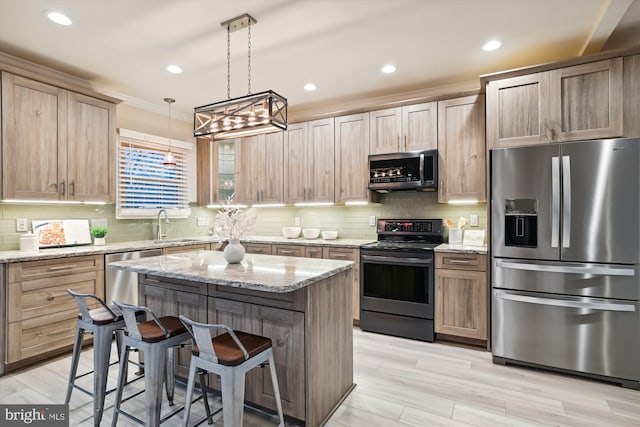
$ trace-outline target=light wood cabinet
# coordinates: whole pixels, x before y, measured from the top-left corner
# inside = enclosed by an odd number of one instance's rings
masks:
[[[323,249],[323,258],[328,259],[351,261],[355,261],[355,266],[353,272],[352,294],[353,296],[353,317],[354,323],[359,324],[360,306],[360,250],[357,248],[347,248],[325,247]]]
[[[272,253],[272,245],[263,243],[242,243],[245,248],[245,252],[248,253],[258,254],[271,255]]]
[[[437,147],[438,110],[436,102],[431,102],[370,112],[370,154],[436,149]]]
[[[2,72],[2,190],[4,199],[59,200],[115,202],[116,145],[115,104],[8,73]]]
[[[44,357],[51,353],[73,345],[78,312],[76,302],[65,290],[70,289],[83,293],[92,293],[104,299],[104,256],[83,256],[49,260],[29,261],[9,264],[6,294],[9,304],[7,304],[7,344],[6,363],[17,364],[27,359]]]
[[[488,319],[487,315],[488,297],[486,265],[487,257],[483,254],[441,253],[436,253],[435,286],[435,332],[452,336],[482,340],[487,340],[488,335],[487,331]]]
[[[491,81],[487,84],[487,136],[489,148],[494,148],[588,139],[617,137],[623,135],[623,68],[622,57],[589,63],[526,75]]]
[[[364,202],[369,201],[368,178],[369,132],[369,113],[335,117],[335,141],[336,157],[335,174],[336,192],[335,203]]]
[[[235,182],[236,178],[235,173],[235,164],[239,156],[238,150],[239,146],[239,140],[232,139],[232,140],[199,140],[197,143],[197,205],[204,206],[211,204],[220,204],[226,201],[236,194]]]
[[[238,150],[239,156],[239,161],[235,162],[236,203],[257,204],[284,204],[284,170],[283,166],[284,152],[284,132],[276,132],[242,139]]]
[[[439,170],[438,202],[444,202],[466,200],[486,201],[486,160],[484,95],[476,95],[447,100],[438,102],[438,140]]]
[[[290,245],[278,244],[273,246],[273,254],[282,256],[305,257],[306,255],[305,250],[305,246],[301,245]]]
[[[305,246],[305,257],[310,258],[323,258],[323,248],[319,246]]]
[[[335,195],[334,166],[334,119],[330,118],[289,125],[286,136],[284,155],[285,177],[285,203],[289,204],[298,203],[333,203]]]

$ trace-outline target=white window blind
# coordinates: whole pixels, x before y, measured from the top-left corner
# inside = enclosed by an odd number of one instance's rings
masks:
[[[119,134],[117,218],[145,218],[154,217],[160,209],[166,209],[170,217],[186,217],[190,216],[189,197],[188,151],[193,144],[121,129]],[[163,164],[167,151],[170,147],[175,158],[176,166],[167,166]]]

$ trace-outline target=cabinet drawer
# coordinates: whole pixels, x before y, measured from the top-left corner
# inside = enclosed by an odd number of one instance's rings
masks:
[[[77,310],[77,305],[74,299],[67,293],[67,289],[71,289],[76,292],[96,294],[103,299],[104,281],[104,273],[100,272],[89,272],[64,276],[10,283],[8,287],[8,299],[12,303],[8,305],[7,312],[8,322],[14,322],[68,310]]]
[[[321,247],[306,246],[305,249],[305,256],[308,258],[322,258],[323,256],[323,251]]]
[[[162,249],[163,255],[178,253],[194,251],[201,250],[210,250],[210,244],[197,244],[196,245],[182,246],[170,247],[166,247]]]
[[[465,270],[486,271],[487,257],[483,254],[444,253],[436,253],[436,268],[443,268]]]
[[[7,362],[11,363],[35,356],[37,356],[63,347],[72,345],[74,341],[78,310],[75,309],[8,324]]]
[[[34,279],[49,278],[54,276],[67,275],[71,273],[91,272],[99,270],[104,270],[104,256],[85,256],[46,260],[30,261],[9,264],[9,282],[14,282]]]
[[[297,245],[274,245],[274,254],[277,255],[286,256],[301,257],[305,257],[305,246]]]
[[[244,244],[246,253],[248,253],[270,255],[272,254],[272,245],[270,244],[254,243],[242,243]]]
[[[345,248],[341,248],[325,247],[323,250],[323,258],[328,259],[340,260],[353,261],[358,261],[354,250]]]

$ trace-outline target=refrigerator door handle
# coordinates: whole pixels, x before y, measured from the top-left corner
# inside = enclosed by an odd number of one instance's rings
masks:
[[[570,160],[570,156],[562,156],[563,194],[563,210],[562,243],[562,248],[570,248],[571,217],[571,181]]]
[[[496,261],[496,267],[519,270],[534,271],[554,273],[584,274],[610,276],[635,276],[635,271],[631,268],[622,268],[598,266],[581,266],[559,265],[550,265],[512,262],[499,260],[500,261]]]
[[[552,166],[552,220],[551,243],[551,247],[557,248],[559,243],[559,228],[560,206],[560,172],[559,157],[555,156],[551,158]]]
[[[584,301],[584,298],[574,298],[558,299],[517,294],[499,290],[494,290],[494,294],[496,298],[527,303],[571,308],[600,310],[604,311],[627,312],[635,312],[636,308],[634,304],[623,304],[596,300]]]

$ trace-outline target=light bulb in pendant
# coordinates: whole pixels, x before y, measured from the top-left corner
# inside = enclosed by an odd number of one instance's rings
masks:
[[[165,155],[165,158],[163,162],[163,165],[166,166],[176,166],[176,162],[175,157],[172,152],[171,149],[170,147]]]

